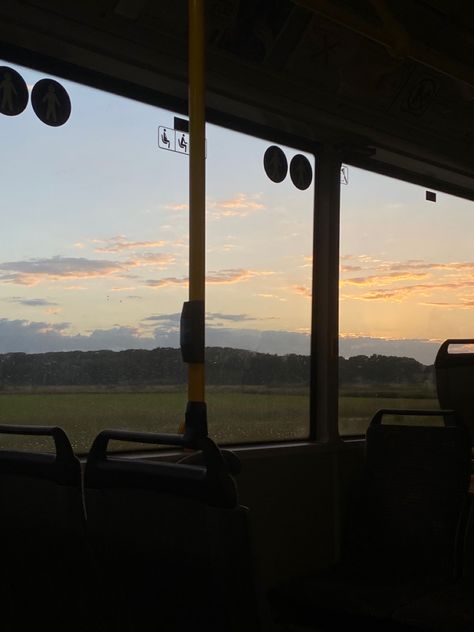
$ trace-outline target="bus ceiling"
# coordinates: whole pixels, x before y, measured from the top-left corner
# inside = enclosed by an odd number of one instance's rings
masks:
[[[313,149],[316,143],[329,143],[339,148],[345,161],[414,180],[419,179],[471,199],[474,195],[474,55],[474,5],[468,0],[414,0],[409,3],[392,0],[339,0],[206,0],[207,120],[248,131],[269,129],[288,137],[304,138]],[[85,0],[79,3],[65,3],[58,0],[31,0],[21,3],[7,2],[0,5],[0,54],[3,58],[146,101],[186,112],[188,79],[187,60],[187,0],[164,0],[158,3],[147,0]]]

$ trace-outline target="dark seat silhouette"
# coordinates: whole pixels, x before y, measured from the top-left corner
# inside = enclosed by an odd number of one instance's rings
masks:
[[[408,625],[418,630],[434,632],[472,632],[474,628],[474,504],[471,498],[469,514],[464,532],[463,541],[461,567],[462,571],[460,579],[451,585],[442,588],[424,597],[411,602],[394,613],[394,620]]]
[[[11,435],[50,436],[54,441],[56,453],[0,449],[0,535],[2,546],[1,592],[2,596],[2,629],[17,632],[44,628],[50,630],[88,630],[88,593],[83,582],[82,571],[86,563],[85,519],[82,499],[80,463],[75,457],[70,443],[64,431],[57,427],[0,425],[0,436]]]
[[[271,599],[279,620],[320,629],[341,630],[358,623],[366,630],[380,630],[382,625],[395,625],[391,615],[403,605],[455,579],[457,570],[458,532],[465,513],[469,481],[470,435],[452,411],[403,411],[381,410],[376,413],[367,431],[365,466],[363,481],[347,526],[347,534],[341,562],[327,571],[290,581],[274,590]],[[445,426],[384,425],[381,420],[385,414],[442,415]]]
[[[104,591],[104,606],[111,615],[111,630],[160,630],[253,631],[259,629],[260,622],[253,580],[252,556],[250,547],[247,510],[238,504],[236,487],[225,460],[216,445],[207,436],[192,446],[202,450],[202,464],[155,461],[143,458],[128,459],[124,456],[106,453],[109,440],[185,446],[186,442],[181,435],[167,435],[107,430],[97,436],[90,451],[85,472],[85,493],[89,536],[101,568]]]
[[[438,399],[442,408],[450,408],[457,412],[471,432],[471,439],[474,435],[474,352],[449,352],[449,348],[458,345],[474,345],[474,339],[448,339],[441,344],[435,360],[435,368]]]

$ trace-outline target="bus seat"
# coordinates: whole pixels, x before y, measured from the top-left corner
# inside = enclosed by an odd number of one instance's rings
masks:
[[[469,514],[464,532],[464,538],[462,562],[462,577],[452,585],[445,587],[419,599],[413,601],[396,611],[393,616],[395,621],[408,625],[417,630],[437,632],[472,632],[474,628],[474,503],[471,497]]]
[[[364,479],[348,521],[341,562],[327,571],[290,581],[274,590],[270,596],[279,620],[318,629],[339,630],[359,622],[365,630],[380,629],[381,621],[388,624],[394,611],[410,601],[454,580],[457,569],[455,562],[459,544],[458,533],[465,511],[469,483],[470,441],[469,433],[452,411],[403,411],[381,410],[375,414],[367,431]],[[445,426],[382,425],[383,415],[399,413],[413,415],[442,415]]]
[[[104,596],[113,631],[164,630],[168,632],[190,630],[223,631],[260,630],[259,615],[254,582],[247,509],[239,505],[235,482],[229,471],[228,463],[214,442],[207,437],[187,446],[184,436],[105,430],[96,437],[89,454],[85,471],[85,498],[89,536],[103,574]],[[201,450],[200,462],[167,462],[107,453],[107,445],[110,440],[192,447]]]
[[[441,344],[435,360],[435,368],[437,392],[441,408],[455,409],[471,432],[471,438],[474,437],[474,390],[472,386],[474,382],[474,352],[449,353],[449,347],[453,345],[474,345],[474,339],[448,339]]]
[[[83,506],[80,463],[75,456],[66,434],[60,427],[0,425],[0,439],[6,435],[50,436],[54,441],[56,453],[0,449],[0,534],[2,545],[2,629],[15,632],[37,629],[60,630],[82,630],[87,628],[86,594],[79,569],[85,564],[85,518]]]

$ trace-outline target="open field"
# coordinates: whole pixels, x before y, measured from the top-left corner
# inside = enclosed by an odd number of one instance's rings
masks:
[[[69,393],[65,392],[45,393],[21,393],[0,394],[0,423],[58,425],[66,431],[78,453],[87,452],[95,435],[103,428],[127,428],[148,431],[177,432],[180,423],[184,416],[187,396],[184,391],[176,391],[111,393]],[[304,394],[237,392],[224,389],[207,392],[209,432],[218,441],[223,442],[272,440],[302,438],[308,434],[308,396]],[[25,447],[44,446],[43,440],[35,438],[20,441]],[[18,438],[6,437],[1,440],[1,446],[19,445]]]
[[[376,411],[383,408],[400,409],[437,409],[439,406],[437,398],[383,397],[385,396],[369,397],[360,397],[343,396],[339,398],[339,429],[341,435],[355,435],[365,433],[368,424]],[[410,418],[396,417],[398,418],[386,419],[390,423],[410,423]],[[441,418],[430,418],[425,422],[431,425],[442,423]],[[423,418],[417,418],[416,424],[420,424],[424,423]]]
[[[149,431],[176,432],[183,417],[187,398],[186,392],[179,388],[141,392],[83,392],[69,392],[64,388],[49,392],[26,392],[0,393],[0,423],[57,425],[62,427],[70,437],[78,454],[87,452],[95,435],[103,428],[126,428]],[[214,387],[207,392],[209,428],[210,434],[219,442],[250,442],[305,438],[308,434],[309,402],[307,390],[300,388],[277,389]],[[342,435],[363,433],[373,413],[380,408],[438,408],[437,400],[411,392],[407,393],[408,397],[397,397],[392,392],[366,396],[362,392],[343,394],[340,398],[340,426]],[[48,449],[47,440],[34,438],[2,437],[1,447],[22,446],[26,448]],[[111,445],[112,449],[126,447]]]

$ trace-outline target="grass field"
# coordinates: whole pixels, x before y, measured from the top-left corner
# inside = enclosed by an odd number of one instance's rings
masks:
[[[103,428],[125,428],[148,431],[176,432],[183,417],[187,396],[184,390],[175,389],[141,392],[66,392],[62,388],[53,392],[24,392],[0,393],[0,423],[58,425],[67,432],[77,453],[87,452],[95,435]],[[245,389],[213,387],[207,393],[209,432],[218,442],[254,442],[304,438],[308,436],[309,402],[308,392],[304,389]],[[437,400],[431,395],[407,392],[405,397],[389,393],[375,394],[343,393],[339,401],[341,434],[359,434],[364,432],[373,413],[380,408],[438,408]],[[44,439],[4,436],[1,440],[1,447],[22,446],[26,448],[47,449],[51,446]],[[112,449],[126,448],[124,445],[111,445]]]

